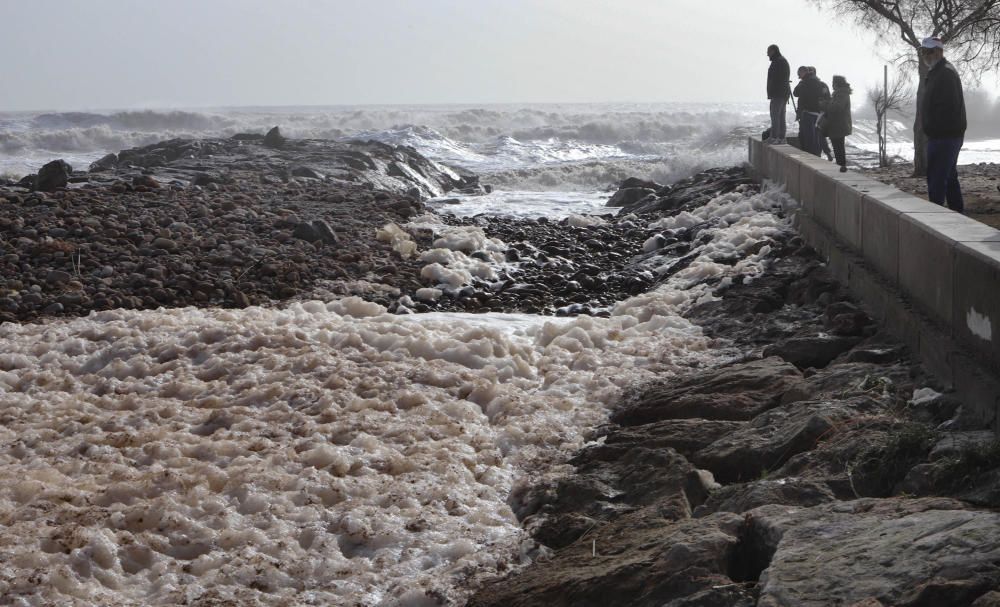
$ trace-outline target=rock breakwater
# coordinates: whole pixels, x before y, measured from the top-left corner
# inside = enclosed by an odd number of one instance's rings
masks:
[[[519,518],[552,552],[525,569],[487,585],[468,601],[470,606],[563,605],[737,606],[860,605],[958,606],[994,604],[1000,586],[997,478],[1000,453],[993,432],[972,428],[963,419],[960,406],[915,363],[900,344],[882,332],[828,275],[820,259],[792,233],[777,237],[763,274],[745,283],[719,286],[719,299],[695,306],[688,316],[715,337],[737,343],[747,354],[725,366],[639,387],[627,394],[611,416],[611,424],[593,433],[594,442],[571,459],[574,473],[552,484],[537,486],[520,497]],[[652,190],[643,204],[670,206]]]

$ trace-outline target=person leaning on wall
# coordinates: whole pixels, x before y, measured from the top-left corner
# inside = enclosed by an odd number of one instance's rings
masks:
[[[821,136],[829,137],[832,145],[836,162],[840,167],[840,172],[847,172],[846,159],[845,138],[852,133],[851,101],[850,96],[853,91],[843,75],[833,75],[832,80],[833,92],[820,126]]]
[[[923,38],[920,51],[922,60],[929,69],[924,82],[924,91],[920,107],[922,129],[927,137],[926,158],[928,200],[942,206],[946,201],[949,208],[960,213],[964,212],[964,203],[957,172],[957,161],[964,139],[967,123],[963,91],[959,75],[953,65],[944,58],[943,42],[937,37]]]

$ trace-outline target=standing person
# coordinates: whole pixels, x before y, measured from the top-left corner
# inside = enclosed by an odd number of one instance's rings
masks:
[[[937,37],[926,37],[922,42],[920,51],[922,60],[929,69],[924,82],[924,92],[921,102],[922,129],[927,137],[926,153],[928,197],[931,202],[942,205],[946,202],[949,208],[960,213],[964,212],[964,203],[957,173],[957,159],[963,143],[967,122],[963,91],[959,76],[953,65],[943,57],[943,42]]]
[[[818,140],[821,151],[826,156],[828,160],[832,161],[834,158],[832,154],[829,142],[826,135],[821,130],[818,135]],[[816,69],[814,66],[808,66],[808,68],[812,74],[818,77]]]
[[[849,84],[843,76],[835,74],[832,78],[833,93],[825,114],[825,122],[822,135],[829,136],[836,159],[836,163],[840,166],[840,172],[847,172],[846,161],[845,138],[852,133],[851,103],[850,98],[852,90]]]
[[[800,80],[792,94],[799,98],[798,111],[799,125],[799,141],[801,149],[817,156],[820,156],[820,145],[816,125],[816,121],[820,113],[824,111],[829,100],[830,95],[828,86],[820,80],[808,66],[800,66],[796,72]]]
[[[767,81],[767,93],[770,104],[771,133],[768,143],[785,143],[786,133],[786,106],[790,97],[789,82],[790,68],[786,59],[781,55],[779,47],[775,44],[767,46],[767,55],[771,62],[768,70]]]

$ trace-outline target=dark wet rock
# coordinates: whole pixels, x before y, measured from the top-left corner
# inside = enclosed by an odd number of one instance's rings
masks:
[[[309,166],[298,166],[291,169],[292,176],[323,180],[325,176]]]
[[[623,204],[623,213],[635,213],[670,212],[702,205],[715,197],[742,188],[755,188],[757,184],[741,169],[740,168],[711,169],[691,178],[680,181],[667,188],[650,189],[647,196],[637,197],[637,193],[625,195],[620,193],[629,189],[644,188],[635,181],[624,180],[621,188],[611,198],[630,201]],[[609,201],[608,206],[618,206],[613,204]]]
[[[785,479],[764,479],[752,482],[729,485],[714,491],[705,503],[696,508],[694,514],[699,517],[718,512],[742,513],[764,505],[773,504],[802,507],[809,507],[835,501],[837,497],[826,483],[793,477]]]
[[[720,482],[736,482],[757,479],[765,472],[778,469],[794,455],[814,449],[821,438],[826,436],[838,426],[854,418],[874,412],[878,407],[878,403],[868,398],[861,397],[842,401],[807,401],[781,406],[761,414],[733,433],[721,438],[694,454],[691,459],[698,466],[710,470]]]
[[[971,605],[971,607],[1000,607],[1000,591],[991,591],[977,598]]]
[[[703,419],[671,419],[642,425],[625,427],[615,430],[606,436],[603,446],[595,448],[595,450],[608,450],[637,444],[656,449],[671,448],[686,456],[695,452],[741,427],[746,422]]]
[[[280,148],[284,146],[286,142],[285,137],[281,134],[279,126],[275,126],[267,132],[263,139],[263,145],[270,148]]]
[[[780,342],[764,349],[764,356],[777,356],[801,369],[826,367],[829,363],[858,344],[862,338],[858,336],[828,335],[815,335],[817,336],[794,337]]]
[[[142,187],[154,189],[159,189],[161,186],[160,182],[154,177],[150,175],[138,175],[132,178],[132,185],[136,187]]]
[[[90,172],[100,172],[114,170],[118,165],[118,154],[111,153],[104,156],[98,160],[90,164],[89,169]]]
[[[825,326],[835,335],[850,336],[859,336],[864,335],[873,321],[866,312],[853,303],[845,301],[835,302],[828,306],[824,313]]]
[[[618,190],[608,201],[606,204],[607,207],[623,207],[633,205],[649,196],[655,196],[655,190],[641,187],[631,187]]]
[[[841,362],[830,365],[811,374],[805,381],[805,390],[814,399],[837,398],[841,399],[865,395],[883,399],[887,406],[900,407],[909,399],[913,392],[915,379],[907,361],[900,360],[890,364],[882,364],[851,362]]]
[[[43,192],[52,192],[60,188],[64,188],[68,183],[69,178],[72,173],[72,166],[61,159],[48,162],[40,169],[34,182],[34,188]]]
[[[661,189],[663,186],[653,181],[645,180],[635,177],[629,177],[622,181],[618,189],[643,188],[655,191]]]
[[[721,605],[751,605],[749,592],[742,592],[729,576],[732,561],[737,553],[742,516],[729,513],[721,513],[704,518],[672,521],[657,516],[654,507],[623,516],[614,522],[594,530],[584,538],[560,551],[557,558],[541,561],[509,578],[487,584],[469,599],[467,607],[534,607],[538,605],[562,605],[580,607],[603,607],[622,604],[638,607],[661,607],[671,601],[685,599],[693,601],[724,597],[734,603],[715,603]],[[682,602],[677,605],[696,605],[705,603]]]
[[[319,238],[324,244],[331,245],[335,245],[339,244],[339,240],[336,234],[328,223],[321,219],[312,221],[312,226]]]
[[[870,499],[828,504],[806,509],[790,509],[784,506],[766,506],[749,512],[750,528],[748,535],[764,555],[771,552],[760,579],[759,607],[850,605],[873,598],[886,605],[963,606],[1000,587],[1000,513],[971,510],[961,502],[939,498],[911,499],[898,498],[882,500]]]
[[[682,456],[672,449],[655,449],[640,444],[616,449],[600,449],[593,453],[585,451],[571,461],[575,466],[575,473],[558,481],[551,497],[544,503],[528,525],[537,539],[551,548],[559,548],[569,545],[595,525],[641,507],[655,505],[660,518],[681,519],[690,517],[691,511],[707,498],[709,487],[705,477]],[[518,516],[524,516],[528,512],[520,511]]]
[[[790,479],[814,481],[828,487],[838,499],[852,499],[860,497],[882,497],[892,495],[907,472],[925,458],[930,445],[924,446],[917,441],[905,443],[899,440],[900,433],[906,431],[907,423],[885,415],[863,415],[835,425],[833,429],[818,440],[814,448],[791,456],[780,468],[766,472],[766,480]]]
[[[627,426],[643,424],[667,419],[698,418],[721,420],[748,420],[782,403],[802,398],[802,375],[794,366],[774,357],[731,365],[696,374],[658,386],[645,387],[628,397],[623,405],[611,415],[611,419],[616,423]]]

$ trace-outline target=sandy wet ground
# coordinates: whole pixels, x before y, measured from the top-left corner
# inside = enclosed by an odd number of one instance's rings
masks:
[[[983,223],[1000,228],[1000,173],[1000,165],[988,163],[958,166],[959,178],[964,197],[967,215]],[[913,163],[900,163],[887,167],[862,169],[862,171],[877,180],[894,185],[901,190],[926,199],[928,194],[925,177],[913,177]]]

